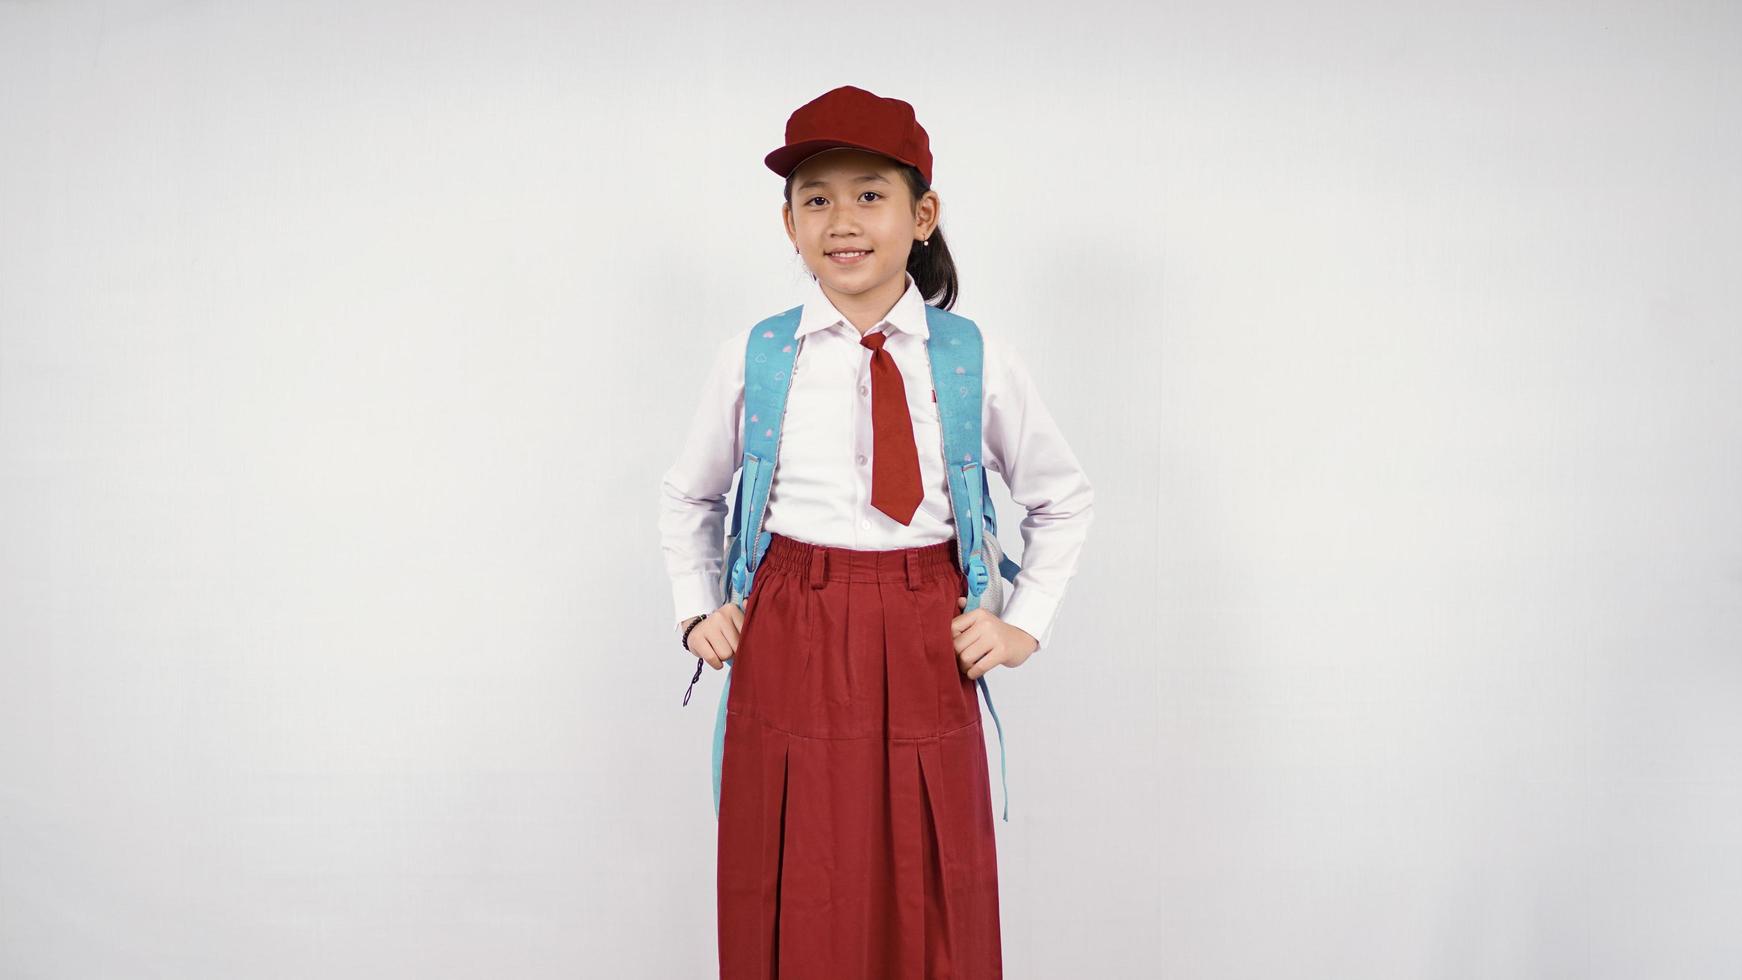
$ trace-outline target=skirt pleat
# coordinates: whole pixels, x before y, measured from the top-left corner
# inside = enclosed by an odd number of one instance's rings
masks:
[[[978,980],[1001,977],[996,858],[988,768],[975,684],[959,671],[949,627],[965,585],[952,542],[881,552],[821,547],[774,534],[748,598],[728,698],[720,800],[718,870],[720,973],[723,980]]]

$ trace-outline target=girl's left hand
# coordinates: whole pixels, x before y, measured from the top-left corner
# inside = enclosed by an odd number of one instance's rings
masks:
[[[953,642],[959,662],[970,679],[977,679],[999,664],[1011,667],[1021,666],[1038,647],[1038,641],[1023,629],[1006,623],[984,608],[977,609],[955,617],[952,621]],[[966,608],[966,597],[958,597],[958,609]]]

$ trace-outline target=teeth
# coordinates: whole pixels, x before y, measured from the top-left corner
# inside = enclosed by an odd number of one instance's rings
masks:
[[[863,251],[841,251],[830,253],[831,255],[839,257],[855,257],[860,255],[867,254]]]

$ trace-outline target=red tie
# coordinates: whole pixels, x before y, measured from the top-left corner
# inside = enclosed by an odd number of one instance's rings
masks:
[[[871,501],[873,506],[901,524],[908,526],[923,497],[918,457],[901,374],[891,355],[883,349],[888,335],[881,331],[862,335],[861,346],[872,350],[871,365],[873,441],[873,475]]]

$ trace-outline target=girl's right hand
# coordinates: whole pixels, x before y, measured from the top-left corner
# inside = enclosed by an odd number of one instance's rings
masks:
[[[721,606],[692,629],[689,635],[687,646],[690,651],[718,671],[735,655],[744,621],[744,611],[735,603],[728,603]]]

